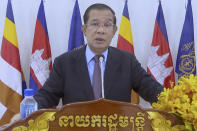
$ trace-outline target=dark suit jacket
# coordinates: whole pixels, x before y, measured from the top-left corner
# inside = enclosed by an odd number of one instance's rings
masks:
[[[89,76],[85,54],[86,45],[69,53],[65,53],[55,59],[54,62],[52,71],[49,77],[42,88],[34,96],[34,97],[38,103],[39,108],[48,108],[58,104],[60,98],[62,97],[63,103],[64,104],[83,101],[87,101],[94,100],[94,95]],[[152,77],[147,74],[145,70],[141,67],[140,63],[136,60],[135,56],[130,53],[123,51],[113,47],[109,47],[108,55],[105,69],[104,78],[104,90],[106,99],[114,100],[126,102],[130,102],[131,96],[131,90],[132,88],[142,96],[146,100],[150,102],[154,102],[158,100],[156,96],[164,89],[161,85],[153,80]]]

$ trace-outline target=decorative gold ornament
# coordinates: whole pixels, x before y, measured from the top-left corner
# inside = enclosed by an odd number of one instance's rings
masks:
[[[28,123],[29,126],[27,127],[23,126],[19,126],[12,129],[12,131],[48,131],[49,129],[49,121],[53,121],[55,120],[55,116],[53,115],[57,112],[44,112],[43,114],[36,118],[38,119],[34,120],[29,120]]]

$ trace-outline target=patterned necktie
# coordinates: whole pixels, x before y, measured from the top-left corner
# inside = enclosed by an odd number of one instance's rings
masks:
[[[97,99],[101,98],[101,90],[102,86],[101,79],[101,71],[99,63],[99,56],[97,55],[94,57],[95,63],[93,77],[93,88],[95,99]]]

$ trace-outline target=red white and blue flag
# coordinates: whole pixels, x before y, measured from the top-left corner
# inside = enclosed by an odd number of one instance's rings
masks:
[[[29,86],[36,91],[37,91],[42,87],[46,80],[49,76],[49,74],[52,68],[52,65],[51,52],[49,40],[47,27],[44,10],[44,5],[42,0],[41,2],[38,13],[37,18],[34,36],[31,59],[30,68],[30,79]]]
[[[175,83],[174,72],[174,71],[172,59],[170,50],[169,45],[167,33],[165,23],[161,2],[159,2],[159,4],[156,19],[155,24],[153,37],[151,47],[151,53],[148,60],[147,72],[153,76],[158,82],[166,88],[171,88],[171,82]]]

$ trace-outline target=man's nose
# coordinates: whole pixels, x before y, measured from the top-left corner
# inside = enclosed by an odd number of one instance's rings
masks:
[[[97,30],[98,33],[105,33],[105,30],[104,25],[100,25]]]

